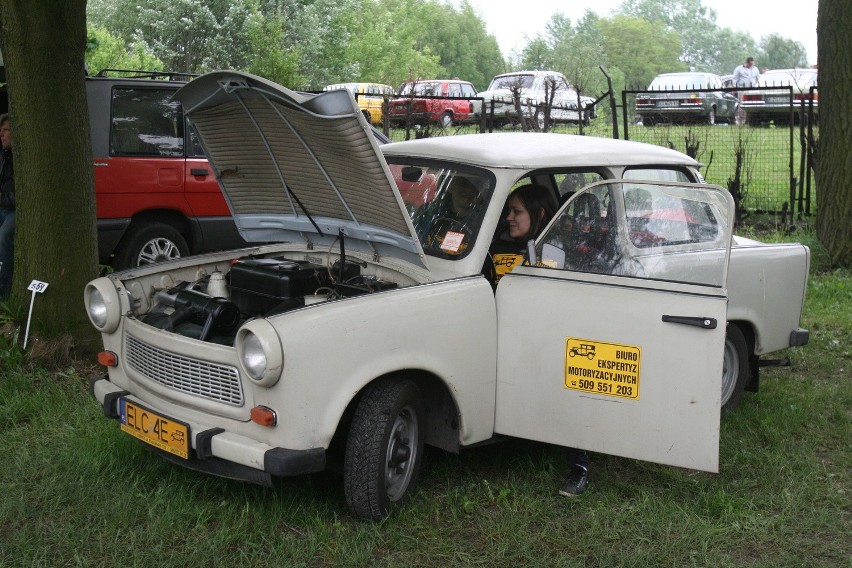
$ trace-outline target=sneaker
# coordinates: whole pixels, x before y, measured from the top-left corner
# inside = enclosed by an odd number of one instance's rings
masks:
[[[588,487],[589,481],[588,468],[578,465],[573,465],[562,487],[559,491],[559,495],[569,497],[577,496],[585,492]]]

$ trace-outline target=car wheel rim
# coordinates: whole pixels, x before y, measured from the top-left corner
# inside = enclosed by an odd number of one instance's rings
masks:
[[[181,254],[179,248],[171,240],[164,238],[157,238],[149,240],[141,249],[138,258],[137,266],[146,265],[173,259],[180,258]]]
[[[414,468],[418,458],[417,453],[419,432],[418,431],[416,412],[412,406],[406,406],[401,409],[394,422],[388,442],[386,454],[385,486],[388,497],[391,501],[396,501],[404,496],[414,473]]]
[[[733,342],[726,340],[725,344],[723,360],[722,388],[721,397],[721,405],[724,406],[732,395],[737,382],[737,375],[739,367],[739,360],[737,352]]]

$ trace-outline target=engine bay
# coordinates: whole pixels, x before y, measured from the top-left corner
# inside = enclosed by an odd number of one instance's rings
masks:
[[[317,258],[295,259],[277,255],[273,256],[251,256],[230,261],[226,266],[216,265],[211,270],[199,267],[193,280],[180,280],[167,287],[152,290],[150,308],[139,317],[143,323],[188,337],[219,344],[232,345],[237,329],[247,320],[258,317],[270,317],[315,304],[399,288],[398,283],[378,276],[367,271],[369,263],[343,257],[323,265]]]

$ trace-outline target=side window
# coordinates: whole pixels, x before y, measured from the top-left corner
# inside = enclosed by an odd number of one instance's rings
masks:
[[[596,172],[571,172],[569,173],[560,173],[555,175],[554,179],[558,186],[560,204],[566,202],[575,192],[589,184],[600,181],[604,179],[602,175]]]
[[[116,88],[112,91],[112,115],[110,135],[110,154],[116,156],[184,157],[184,121],[179,104],[170,100],[175,91],[171,89]]]
[[[695,181],[685,171],[678,169],[656,168],[629,168],[624,171],[623,176],[624,180],[633,180],[656,181],[684,183],[690,183]]]
[[[537,243],[538,264],[550,268],[603,274],[624,275],[653,279],[717,286],[725,285],[718,278],[726,272],[718,265],[725,262],[726,237],[731,219],[729,198],[721,188],[694,185],[606,182],[585,189],[570,200],[557,216]]]
[[[187,125],[188,139],[187,156],[195,158],[206,158],[198,136],[194,127],[190,124]]]
[[[462,90],[463,96],[468,97],[475,97],[477,94],[473,86],[469,84],[465,84],[462,86]]]
[[[546,234],[543,241],[543,250],[539,257],[544,266],[581,271],[607,274],[620,273],[617,269],[620,259],[617,244],[617,227],[612,188],[607,183],[590,189],[575,196],[561,212]]]
[[[448,96],[453,97],[457,97],[461,96],[460,85],[458,84],[450,84],[448,90]]]

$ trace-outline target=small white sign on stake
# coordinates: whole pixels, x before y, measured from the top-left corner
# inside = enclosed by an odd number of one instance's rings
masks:
[[[27,320],[23,347],[25,350],[28,342],[28,336],[35,298],[37,293],[39,294],[44,292],[47,288],[49,284],[48,283],[36,280],[32,280],[28,287],[28,288],[32,293],[28,316]]]

